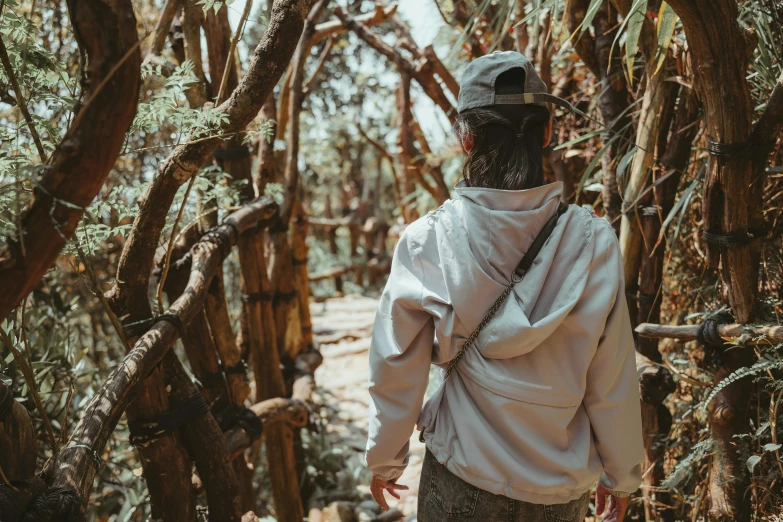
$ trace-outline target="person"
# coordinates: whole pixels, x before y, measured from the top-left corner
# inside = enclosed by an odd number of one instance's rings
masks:
[[[406,468],[410,437],[416,424],[426,448],[419,488],[418,521],[583,521],[589,506],[590,491],[597,481],[596,513],[613,522],[623,521],[630,495],[641,483],[642,429],[634,344],[624,290],[623,265],[616,236],[608,221],[577,205],[561,206],[562,182],[543,184],[542,155],[553,134],[548,103],[568,104],[550,95],[529,61],[517,52],[498,52],[471,61],[462,76],[455,129],[465,153],[463,179],[455,186],[456,197],[407,227],[395,248],[390,276],[380,299],[370,350],[370,421],[365,461],[373,474],[371,492],[383,509],[389,509],[384,493],[397,497],[407,487],[396,482]],[[558,208],[565,209],[522,279],[511,287],[516,267]],[[450,370],[422,409],[431,364]],[[466,343],[505,288],[512,289],[472,343]]]

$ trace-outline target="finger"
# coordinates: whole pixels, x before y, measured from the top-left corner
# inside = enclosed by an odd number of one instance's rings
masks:
[[[623,519],[618,515],[620,515],[616,499],[614,497],[610,497],[609,505],[608,505],[604,519],[603,518],[604,522],[618,522]]]
[[[390,495],[397,499],[399,499],[401,498],[400,495],[393,490],[389,489],[388,492]]]
[[[409,490],[409,487],[404,485],[394,483],[390,483],[386,485],[386,488],[390,490],[392,489],[396,490],[400,490],[404,491]]]
[[[599,516],[603,514],[605,507],[605,502],[606,496],[600,491],[596,491],[596,515]]]
[[[371,492],[375,500],[383,511],[388,511],[389,508],[387,503],[383,494],[383,489],[378,486],[374,487],[371,487]]]

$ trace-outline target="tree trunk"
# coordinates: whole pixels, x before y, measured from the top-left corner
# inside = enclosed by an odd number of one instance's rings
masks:
[[[312,324],[309,305],[310,295],[307,259],[308,261],[308,247],[306,239],[308,230],[306,213],[301,200],[297,205],[296,212],[294,216],[294,227],[292,233],[292,262],[297,286],[299,305],[299,311],[303,345],[303,350],[310,350],[315,349],[312,328]]]
[[[336,237],[337,236],[336,227],[330,227],[327,231],[327,235],[330,251],[333,256],[338,259],[339,252]],[[327,193],[325,201],[324,212],[324,217],[327,219],[333,219],[333,213],[331,207],[331,199]],[[343,295],[343,284],[342,275],[338,275],[334,277],[335,285],[335,290],[338,295]]]
[[[653,159],[660,156],[663,151],[657,149],[657,144],[661,141],[660,136],[666,137],[668,133],[667,121],[663,114],[669,110],[668,106],[674,103],[677,92],[674,83],[665,81],[665,71],[654,72],[654,63],[647,68],[646,86],[635,143],[636,147],[624,193],[624,203],[619,241],[624,265],[626,295],[635,295],[638,287],[639,270],[642,254],[642,226],[637,215],[641,210],[636,205],[644,204],[652,198],[652,192],[644,192],[649,183],[653,167],[658,168]],[[636,308],[635,302],[628,302],[632,311]]]
[[[209,287],[205,305],[205,310],[210,329],[224,370],[230,396],[233,403],[241,406],[250,394],[247,372],[245,370],[245,363],[241,356],[233,331],[224,289],[222,277],[215,277]]]
[[[197,521],[196,502],[196,493],[191,480],[192,472],[191,460],[178,432],[167,432],[148,444],[136,446],[139,456],[150,496],[152,516],[166,522],[175,522],[180,521],[193,522]],[[154,368],[141,387],[138,394],[125,411],[128,422],[146,422],[170,411],[170,402],[166,390],[163,373],[158,368]]]
[[[11,513],[24,513],[34,498],[42,493],[46,486],[42,480],[35,478],[38,453],[38,443],[33,422],[26,409],[14,399],[12,390],[0,380],[0,472],[0,516],[7,516],[10,522],[20,520]]]
[[[0,408],[0,467],[5,477],[12,482],[29,479],[35,476],[38,453],[38,443],[32,421],[26,409],[14,399],[12,390],[0,380],[0,404],[10,404],[10,407]],[[5,484],[5,480],[0,478]]]
[[[622,69],[621,52],[610,52],[617,33],[617,12],[610,2],[605,0],[593,19],[595,38],[587,31],[582,32],[578,36],[574,46],[581,59],[600,81],[599,107],[603,123],[609,130],[601,136],[605,147],[610,139],[619,133],[618,138],[610,145],[610,149],[602,156],[603,180],[603,190],[602,195],[605,216],[618,231],[617,221],[620,216],[622,200],[619,190],[616,171],[619,155],[628,148],[626,144],[630,135],[629,127],[630,115],[624,114],[629,104],[629,95]],[[586,0],[568,0],[567,7],[570,32],[579,31],[589,4]]]
[[[694,84],[704,104],[707,137],[717,143],[738,146],[745,144],[750,136],[752,111],[749,87],[746,78],[748,64],[756,42],[752,33],[742,30],[738,23],[738,7],[735,0],[671,0],[670,4],[682,20],[693,62]],[[759,240],[749,240],[748,233],[760,226],[761,191],[753,191],[753,160],[748,154],[710,156],[708,163],[703,206],[705,232],[741,238],[739,245],[723,246],[708,243],[708,255],[711,265],[716,268],[720,265],[722,277],[735,318],[740,324],[753,320],[758,280],[760,249]],[[747,490],[749,479],[742,451],[742,440],[733,437],[747,430],[747,404],[753,384],[747,379],[742,379],[722,389],[707,411],[715,446],[710,475],[710,520],[744,522],[750,519],[750,504]],[[753,362],[753,354],[747,351],[716,348],[719,352],[718,367],[715,378],[717,383],[734,371]]]
[[[207,413],[193,419],[186,425],[180,429],[180,434],[189,453],[194,461],[206,493],[209,510],[209,519],[218,522],[238,522],[242,516],[240,491],[228,450],[221,430],[211,412]],[[162,367],[165,379],[171,390],[169,396],[173,407],[200,392],[185,372],[173,351],[169,351],[163,358]]]
[[[661,220],[667,216],[673,207],[682,172],[686,168],[690,155],[692,142],[698,131],[698,126],[693,124],[698,117],[698,106],[692,89],[681,87],[680,97],[671,131],[671,137],[660,164],[673,170],[667,172],[668,178],[653,189],[656,205],[640,209],[643,232],[643,250],[640,265],[637,324],[660,321],[665,243],[658,244]],[[643,404],[643,425],[648,435],[645,439],[645,470],[655,461],[654,466],[645,478],[645,483],[657,487],[664,476],[662,451],[655,446],[660,442],[655,434],[665,437],[669,432],[663,428],[671,424],[671,414],[660,402]],[[659,514],[661,519],[667,522],[674,520],[674,511],[661,509],[657,506],[673,504],[671,499],[666,492],[646,490],[645,512],[647,521],[656,520]],[[662,360],[656,339],[639,337],[637,341],[637,351],[659,364]]]
[[[659,386],[656,393],[643,394],[641,406],[642,410],[642,424],[644,428],[644,459],[641,468],[646,471],[642,482],[647,488],[643,489],[645,518],[649,522],[660,520],[666,522],[674,522],[674,512],[670,510],[659,510],[660,505],[672,505],[668,493],[655,490],[665,477],[664,466],[665,441],[672,424],[672,415],[663,403],[667,395],[675,390],[675,386],[668,371],[664,368],[658,368],[659,373],[664,374],[666,386]],[[659,216],[660,207],[650,206],[639,209],[644,243],[643,257],[639,277],[638,310],[637,323],[648,321],[653,317],[659,320],[661,303],[660,287],[665,242],[655,247],[660,229],[661,223]],[[655,363],[661,364],[662,357],[658,349],[657,340],[641,338],[637,342],[637,351]]]
[[[412,198],[408,197],[416,190],[412,177],[412,173],[415,169],[411,166],[412,155],[411,151],[409,122],[410,118],[410,77],[405,69],[400,69],[401,82],[397,90],[397,116],[399,123],[397,142],[399,149],[398,159],[402,168],[400,172],[401,180],[401,186],[403,195],[402,200],[407,202],[401,209],[406,223],[410,223],[418,219],[418,213],[413,204]]]
[[[141,57],[133,8],[130,1],[120,0],[108,4],[97,0],[68,0],[67,4],[77,42],[88,58],[84,99],[61,143],[55,151],[35,189],[33,199],[20,217],[22,236],[6,243],[0,250],[0,318],[4,318],[24,299],[54,262],[68,239],[72,235],[86,208],[99,192],[121,149],[135,114],[139,95]]]
[[[142,380],[151,374],[178,337],[178,331],[174,320],[157,319],[144,333],[87,405],[68,443],[52,464],[51,485],[56,488],[63,488],[74,493],[82,506],[86,505],[96,471],[92,451],[101,452]],[[209,241],[199,241],[191,250],[191,274],[187,290],[171,306],[165,315],[169,317],[176,317],[185,324],[200,311],[207,292],[207,284],[220,268],[228,245],[233,245],[237,241],[236,232],[241,233],[261,220],[268,220],[276,210],[275,204],[266,198],[244,207],[226,218],[225,223],[216,229]],[[65,451],[69,446],[79,450]]]
[[[620,136],[609,147],[609,151],[602,156],[603,180],[603,204],[606,217],[613,225],[617,233],[616,219],[620,217],[622,200],[617,178],[617,167],[620,155],[628,148],[627,142],[631,135],[630,125],[631,117],[627,112],[629,104],[629,95],[622,68],[621,54],[616,48],[613,54],[611,50],[617,33],[617,12],[608,0],[606,0],[594,19],[595,34],[595,52],[599,69],[600,87],[599,105],[603,122],[610,130],[603,136],[604,146],[611,137]]]
[[[241,236],[239,250],[243,289],[246,295],[245,304],[247,312],[251,354],[256,382],[256,401],[260,402],[272,398],[285,396],[285,386],[280,367],[275,321],[271,298],[272,294],[271,285],[267,277],[267,269],[263,250],[262,231],[254,230]],[[293,436],[291,428],[283,425],[276,425],[265,431],[266,450],[278,520],[286,522],[299,522],[304,516],[300,495],[293,445]]]

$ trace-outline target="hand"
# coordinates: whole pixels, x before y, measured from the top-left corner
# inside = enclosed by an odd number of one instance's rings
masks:
[[[384,480],[376,475],[373,475],[370,489],[374,498],[383,511],[388,511],[389,507],[384,496],[384,491],[386,491],[395,498],[400,499],[400,497],[396,490],[409,490],[407,486],[396,484],[394,480]]]
[[[625,497],[619,498],[612,495],[603,485],[599,483],[596,490],[596,516],[605,515],[601,520],[604,522],[623,522],[630,501],[630,497]],[[608,506],[605,498],[609,497]]]

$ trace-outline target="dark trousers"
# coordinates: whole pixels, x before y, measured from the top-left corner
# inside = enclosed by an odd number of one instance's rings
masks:
[[[583,522],[589,506],[589,491],[577,499],[565,504],[546,505],[523,502],[487,492],[460,479],[439,463],[431,452],[427,448],[422,470],[418,496],[418,509],[417,518],[419,522],[438,522],[446,520],[458,520],[462,522]]]

